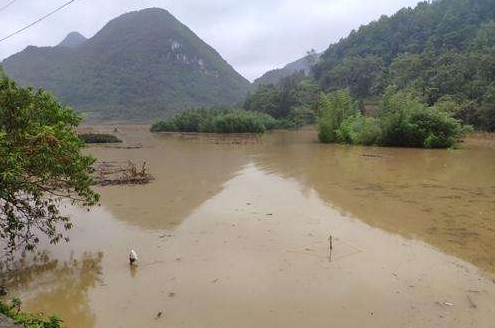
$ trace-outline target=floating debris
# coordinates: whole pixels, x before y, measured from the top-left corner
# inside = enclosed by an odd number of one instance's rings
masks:
[[[94,177],[96,184],[101,186],[116,185],[130,185],[147,184],[154,180],[154,178],[149,172],[144,161],[140,169],[138,169],[137,165],[129,161],[124,163],[125,162],[98,162],[94,168]]]
[[[469,295],[466,295],[466,296],[471,308],[474,309],[478,308],[477,307],[477,306],[474,302]]]

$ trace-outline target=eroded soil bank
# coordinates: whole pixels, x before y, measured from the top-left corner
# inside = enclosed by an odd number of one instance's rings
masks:
[[[27,309],[59,314],[72,328],[158,327],[494,327],[495,310],[495,151],[470,141],[462,150],[440,151],[317,145],[313,131],[275,132],[248,142],[239,142],[241,136],[150,135],[144,127],[118,127],[118,136],[124,140],[124,147],[108,145],[88,149],[101,160],[146,162],[155,180],[147,185],[98,187],[102,197],[101,206],[88,213],[68,206],[76,224],[69,245],[44,246],[36,259],[27,258],[19,264],[21,268],[10,280],[11,293],[21,296]],[[131,270],[126,259],[131,247],[140,255],[139,267]],[[333,249],[330,255],[328,239],[332,235]],[[105,133],[114,128],[98,128]]]

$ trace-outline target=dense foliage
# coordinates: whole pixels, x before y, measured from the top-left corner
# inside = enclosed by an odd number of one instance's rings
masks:
[[[261,133],[276,127],[278,123],[272,116],[264,113],[241,110],[221,109],[200,109],[196,110],[189,110],[165,120],[160,121],[152,125],[151,132],[192,132],[215,133]]]
[[[47,317],[41,314],[32,314],[21,312],[21,303],[19,299],[13,299],[10,305],[0,301],[0,313],[11,319],[16,323],[21,325],[27,328],[64,328],[65,326],[59,318],[52,316]]]
[[[255,92],[248,95],[244,104],[244,109],[248,111],[255,111],[265,113],[270,115],[277,119],[282,121],[281,127],[290,128],[295,128],[305,124],[315,123],[315,110],[317,105],[320,88],[303,70],[281,79],[277,84],[260,85]]]
[[[433,106],[428,106],[413,91],[398,90],[394,87],[388,87],[384,95],[381,108],[375,117],[366,117],[359,111],[357,102],[351,98],[350,91],[338,91],[333,93],[321,95],[319,105],[319,137],[321,142],[328,143],[339,142],[360,145],[373,145],[424,148],[446,148],[454,146],[468,129],[462,125],[460,121],[453,117],[457,106],[451,99],[442,99]]]
[[[83,142],[91,144],[92,143],[96,144],[109,143],[118,143],[122,142],[120,139],[115,136],[110,134],[90,133],[87,133],[83,134],[79,134],[78,136]]]
[[[53,92],[63,103],[71,106],[79,112],[85,113],[89,122],[148,122],[188,108],[209,105],[234,105],[242,101],[250,87],[250,83],[233,69],[216,51],[204,42],[188,28],[166,11],[158,8],[153,8],[125,14],[111,21],[94,36],[84,42],[67,47],[65,41],[61,46],[40,48],[30,46],[23,51],[6,59],[2,63],[7,73],[21,84],[44,88]]]
[[[495,2],[491,0],[439,0],[419,3],[415,9],[407,8],[403,9],[391,17],[383,16],[377,21],[353,31],[348,37],[333,45],[323,54],[319,62],[314,68],[315,77],[325,91],[330,92],[346,88],[350,89],[352,96],[361,99],[379,96],[385,91],[388,85],[395,85],[400,89],[412,89],[431,107],[445,96],[449,96],[458,106],[454,116],[481,129],[495,131]]]
[[[339,135],[339,129],[344,121],[350,117],[357,114],[358,111],[356,102],[352,99],[347,91],[338,91],[338,92],[327,94],[321,93],[318,110],[319,114],[319,136],[321,142],[330,143],[341,141]]]
[[[42,90],[36,92],[19,86],[4,75],[0,75],[0,238],[5,240],[9,251],[21,247],[30,250],[36,246],[42,234],[46,235],[53,244],[65,238],[59,230],[59,225],[66,229],[70,229],[72,225],[68,217],[60,214],[57,206],[62,199],[67,199],[89,207],[97,202],[99,196],[90,189],[92,181],[89,174],[95,158],[81,154],[84,144],[78,137],[74,129],[79,124],[81,119],[70,108],[61,106],[52,95]]]

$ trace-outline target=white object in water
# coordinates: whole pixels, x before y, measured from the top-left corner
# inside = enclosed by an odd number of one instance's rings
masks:
[[[138,261],[138,258],[137,253],[133,250],[131,250],[130,253],[129,257],[130,263],[131,265]]]

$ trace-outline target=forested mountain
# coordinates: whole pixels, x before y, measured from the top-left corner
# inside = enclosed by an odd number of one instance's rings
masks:
[[[147,122],[187,108],[210,105],[233,105],[242,100],[250,87],[250,83],[233,69],[217,52],[176,19],[166,10],[154,8],[125,14],[111,21],[93,37],[85,41],[73,33],[58,47],[28,47],[23,51],[4,60],[2,65],[8,74],[21,84],[44,88],[53,91],[62,102],[73,107],[79,112],[87,113],[88,122]]]
[[[282,68],[272,70],[267,72],[262,76],[254,81],[253,84],[255,86],[264,85],[275,84],[279,83],[282,79],[300,71],[304,71],[306,73],[310,73],[312,66],[316,64],[320,56],[321,55],[312,50],[306,56],[286,65]]]
[[[323,89],[327,91],[349,88],[353,96],[362,99],[382,95],[387,85],[395,85],[401,89],[409,89],[422,96],[428,104],[432,105],[439,100],[448,96],[458,104],[456,115],[464,121],[482,129],[495,130],[495,0],[438,0],[430,3],[426,2],[419,3],[415,8],[404,8],[391,17],[383,16],[378,20],[353,32],[346,38],[331,46],[323,54],[318,64],[314,68],[315,77]]]

